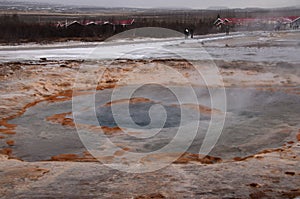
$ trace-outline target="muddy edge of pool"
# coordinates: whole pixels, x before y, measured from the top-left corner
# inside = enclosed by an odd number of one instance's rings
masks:
[[[227,116],[224,128],[221,136],[217,144],[209,155],[220,158],[226,161],[233,159],[244,158],[261,152],[267,149],[274,149],[282,147],[285,144],[294,141],[293,134],[298,124],[297,117],[299,113],[300,101],[298,95],[288,94],[282,92],[266,91],[262,91],[255,88],[239,88],[226,88],[228,104],[227,105]],[[72,101],[66,99],[58,98],[60,102],[41,102],[35,106],[30,108],[22,115],[10,121],[10,123],[16,126],[15,130],[17,135],[14,141],[19,144],[14,146],[14,155],[22,160],[33,161],[51,160],[51,158],[62,154],[75,154],[74,159],[82,157],[86,150],[76,131],[72,117]],[[114,143],[121,144],[125,148],[129,148],[133,152],[146,152],[155,151],[159,149],[170,142],[178,130],[181,117],[180,109],[166,104],[172,101],[172,97],[165,96],[157,86],[147,86],[142,92],[147,92],[148,96],[155,95],[160,92],[160,97],[164,100],[159,104],[163,104],[168,112],[167,122],[159,135],[150,139],[136,139],[125,134],[115,133],[108,135]],[[141,101],[137,103],[132,103],[131,112],[132,119],[140,125],[149,120],[148,111],[152,105],[151,101],[145,103]],[[197,154],[203,140],[208,127],[209,117],[194,118],[191,116],[188,121],[198,120],[202,121],[199,132],[195,138],[193,143],[187,152],[193,154]],[[110,107],[100,109],[98,121],[103,127],[107,127],[113,129],[117,126],[114,122]],[[95,107],[102,107],[111,95],[112,89],[102,91],[98,91],[96,103]],[[202,103],[209,103],[208,91],[200,88],[195,88]],[[92,120],[88,113],[85,121],[81,122],[88,124]],[[91,97],[88,93],[80,97],[85,97],[89,98]],[[124,123],[123,128],[132,128]],[[124,109],[121,104],[118,109]]]

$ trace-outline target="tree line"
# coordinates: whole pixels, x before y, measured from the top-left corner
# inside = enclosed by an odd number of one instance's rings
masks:
[[[11,15],[4,15],[0,16],[0,42],[5,43],[30,42],[38,42],[69,39],[90,41],[103,40],[113,35],[130,29],[144,27],[161,27],[183,32],[185,28],[193,29],[195,34],[204,34],[213,33],[217,31],[213,24],[215,18],[211,17],[210,18],[193,20],[191,17],[187,16],[180,17],[176,16],[163,18],[163,17],[158,18],[154,17],[145,17],[141,16],[135,19],[135,22],[131,25],[126,26],[109,24],[99,25],[94,24],[88,25],[73,24],[69,26],[57,26],[57,22],[51,21],[45,22],[41,22],[37,20],[33,21],[26,21],[16,14]],[[85,19],[77,19],[81,21]]]

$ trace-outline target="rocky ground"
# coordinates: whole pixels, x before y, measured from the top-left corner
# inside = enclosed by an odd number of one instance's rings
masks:
[[[111,169],[98,162],[88,153],[80,156],[73,154],[58,154],[50,160],[35,162],[26,162],[15,155],[14,149],[18,144],[17,140],[18,134],[16,130],[17,126],[9,121],[22,115],[29,108],[43,102],[52,103],[72,100],[74,82],[77,74],[76,89],[88,92],[95,84],[95,80],[98,75],[103,73],[101,81],[97,82],[97,90],[103,90],[127,84],[136,84],[150,78],[155,82],[166,84],[176,84],[176,77],[169,75],[169,71],[161,69],[164,64],[181,72],[193,85],[202,86],[193,71],[191,65],[182,60],[125,60],[93,62],[89,63],[78,60],[63,61],[42,59],[34,62],[2,63],[0,71],[0,119],[0,154],[0,198],[7,198],[295,198],[300,197],[300,130],[298,124],[286,130],[290,134],[290,138],[282,147],[267,149],[247,157],[239,157],[228,160],[223,160],[216,157],[201,157],[197,155],[186,153],[171,165],[155,172],[139,174],[130,174]],[[276,62],[227,61],[219,60],[215,62],[218,66],[226,88],[236,87],[243,88],[251,87],[260,90],[300,95],[300,83],[298,63]],[[65,118],[68,113],[44,119],[50,122],[58,123],[74,129],[73,121]],[[205,61],[197,61],[198,64],[207,77],[210,73],[209,64]],[[240,45],[241,41],[235,40],[218,42],[218,45]],[[82,69],[83,64],[93,66]],[[214,46],[215,42],[204,44]],[[134,99],[133,103],[142,99]],[[105,129],[109,133],[113,129]],[[81,91],[80,95],[87,94]],[[256,41],[255,37],[250,41]],[[151,72],[151,78],[147,75]],[[109,69],[104,67],[110,65]]]

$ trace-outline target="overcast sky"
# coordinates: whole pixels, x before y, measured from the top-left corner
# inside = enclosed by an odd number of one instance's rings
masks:
[[[55,3],[62,4],[85,5],[101,7],[128,7],[149,8],[164,7],[187,8],[205,8],[219,6],[224,6],[232,8],[258,7],[267,8],[282,7],[286,7],[291,6],[300,5],[300,0],[67,0],[63,1],[59,0],[23,0],[21,1],[30,2]]]

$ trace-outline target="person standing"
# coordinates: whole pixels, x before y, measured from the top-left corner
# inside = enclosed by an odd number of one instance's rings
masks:
[[[185,36],[185,39],[187,39],[189,35],[189,31],[188,28],[185,28],[184,32]]]
[[[190,31],[191,38],[193,39],[194,37],[194,30],[192,28]]]

